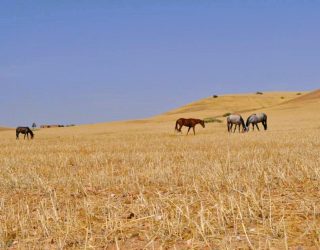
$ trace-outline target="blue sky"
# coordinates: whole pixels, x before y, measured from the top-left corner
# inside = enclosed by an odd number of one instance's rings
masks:
[[[12,126],[48,123],[91,123],[116,120],[142,118],[161,113],[189,102],[215,94],[277,90],[311,90],[320,87],[320,16],[320,1],[268,0],[229,0],[195,1],[189,0],[149,1],[9,1],[0,1],[0,125]]]

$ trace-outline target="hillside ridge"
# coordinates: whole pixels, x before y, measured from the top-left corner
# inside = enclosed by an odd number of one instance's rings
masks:
[[[153,117],[153,119],[158,120],[169,120],[178,118],[183,117],[187,118],[189,117],[206,118],[208,117],[215,118],[224,116],[227,113],[243,113],[255,111],[262,110],[274,107],[291,100],[302,97],[308,94],[310,92],[265,92],[262,94],[251,93],[241,94],[233,94],[223,95],[216,97],[209,97],[198,100],[174,109],[168,111],[159,115]]]
[[[320,100],[320,89],[319,89],[312,91],[293,99],[285,102],[282,104],[287,103],[296,103],[318,99]]]

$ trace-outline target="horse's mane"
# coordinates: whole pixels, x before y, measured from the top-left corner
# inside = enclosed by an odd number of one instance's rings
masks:
[[[242,117],[243,116],[240,116],[240,120],[242,124],[243,128],[247,127]]]
[[[246,124],[247,128],[249,124],[249,119],[253,116],[257,114],[252,114],[247,118]]]

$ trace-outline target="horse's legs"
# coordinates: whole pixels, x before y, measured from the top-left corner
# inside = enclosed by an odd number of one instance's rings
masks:
[[[257,123],[255,124],[258,130],[259,132],[260,130]]]
[[[239,123],[238,128],[240,134],[240,129],[241,125]]]
[[[236,129],[238,124],[235,124],[235,127],[233,133],[235,133]]]
[[[19,138],[19,132],[16,132],[16,140],[20,139]]]
[[[191,127],[189,127],[187,132],[187,136],[189,132],[191,128]]]
[[[25,141],[26,134],[24,134],[24,139]]]
[[[195,126],[193,126],[193,131],[195,136]]]
[[[263,121],[264,130],[267,130],[267,122],[265,121]]]
[[[252,128],[254,132],[254,123],[252,123]]]

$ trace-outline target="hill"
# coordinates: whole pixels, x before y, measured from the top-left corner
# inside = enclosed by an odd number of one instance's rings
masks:
[[[222,95],[217,98],[210,97],[202,99],[165,113],[157,116],[153,117],[153,119],[158,120],[173,120],[182,117],[194,117],[198,118],[213,117],[222,117],[226,113],[236,113],[250,112],[275,106],[290,100],[297,98],[297,92],[267,92],[260,95],[254,93],[250,94]]]
[[[273,119],[271,121],[277,127],[283,129],[290,128],[292,129],[297,128],[295,129],[317,128],[319,127],[320,115],[319,109],[320,107],[320,90],[314,90],[316,91],[309,92],[296,98],[294,98],[288,101],[281,103],[278,105],[261,110],[271,115]]]
[[[167,129],[172,126],[175,120],[181,117],[192,117],[201,119],[214,117],[222,120],[224,119],[223,115],[227,113],[241,113],[245,117],[254,112],[264,111],[271,115],[276,110],[275,107],[282,107],[282,109],[290,109],[296,99],[305,98],[305,96],[313,96],[312,92],[302,92],[301,95],[296,92],[264,92],[261,96],[254,93],[243,94],[223,95],[217,97],[219,98],[207,97],[156,116],[144,119],[136,120],[121,121],[101,123],[84,125],[66,128],[52,128],[36,132],[54,136],[58,133],[62,135],[68,135],[72,133],[79,134],[103,134],[110,133],[114,134],[129,131],[153,131],[154,127],[157,127],[161,124],[167,124]],[[219,126],[224,128],[224,123]],[[277,124],[281,124],[281,118],[279,123],[278,121]]]
[[[288,101],[285,103],[298,103],[314,101],[320,100],[320,89],[316,89],[318,90],[312,91],[310,92],[300,96],[300,97],[295,98]]]
[[[79,134],[92,134],[118,133],[122,131],[146,131],[150,130],[162,123],[167,124],[167,127],[171,126],[174,121],[181,117],[192,117],[201,119],[214,117],[224,121],[223,115],[227,113],[238,113],[242,114],[244,118],[252,113],[262,111],[267,112],[270,117],[274,114],[280,117],[287,117],[294,120],[294,114],[301,110],[300,114],[305,115],[306,106],[302,103],[306,102],[309,107],[308,109],[315,111],[317,104],[319,94],[319,90],[311,92],[264,92],[261,96],[255,93],[226,95],[221,95],[216,98],[210,97],[204,98],[186,105],[146,119],[122,121],[111,122],[83,125],[65,128],[53,128],[37,131],[37,134],[43,134],[55,136],[58,133],[62,135]],[[281,125],[284,119],[277,119],[276,124]],[[295,109],[295,112],[288,112],[286,111]],[[275,120],[270,119],[271,125]],[[219,126],[224,128],[224,123]],[[3,131],[8,129],[3,127]]]

